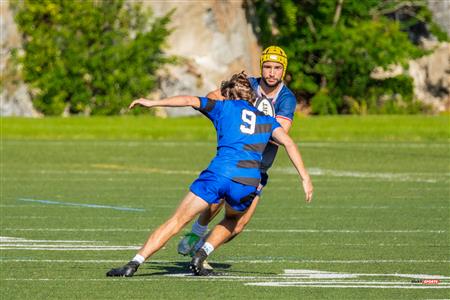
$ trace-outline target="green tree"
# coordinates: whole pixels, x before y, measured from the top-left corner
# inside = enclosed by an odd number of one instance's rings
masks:
[[[16,15],[16,21],[23,38],[24,55],[14,55],[22,68],[23,78],[32,88],[34,106],[47,115],[60,115],[65,109],[74,114],[78,113],[110,115],[121,113],[132,98],[148,93],[156,84],[155,72],[163,64],[174,60],[164,54],[162,48],[170,31],[168,27],[171,13],[159,18],[152,19],[152,11],[143,9],[138,3],[125,3],[121,0],[82,1],[60,0],[24,0],[11,2]]]
[[[382,80],[373,80],[369,74],[377,67],[387,68],[393,64],[401,64],[405,67],[408,60],[422,56],[425,52],[411,42],[404,30],[406,22],[400,23],[386,16],[403,5],[410,4],[399,0],[386,1],[374,0],[348,1],[338,0],[321,1],[313,0],[284,0],[280,1],[248,0],[247,5],[249,15],[254,21],[254,27],[262,45],[278,44],[285,49],[290,59],[287,80],[289,85],[299,97],[308,100],[314,114],[357,113],[381,113],[418,112],[421,106],[414,102],[412,90],[412,79],[406,76]],[[425,5],[418,5],[414,11],[417,17],[409,21],[409,26],[415,22],[431,20]]]

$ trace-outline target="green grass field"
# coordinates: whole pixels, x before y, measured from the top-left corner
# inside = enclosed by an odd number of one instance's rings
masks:
[[[187,118],[164,120],[149,117],[93,118],[1,119],[1,232],[0,237],[1,299],[178,299],[182,298],[291,299],[450,299],[450,257],[449,224],[450,178],[449,117],[381,116],[363,118],[352,117],[297,118],[292,133],[299,146],[312,177],[315,188],[313,204],[305,205],[299,181],[282,148],[270,173],[271,179],[253,219],[243,234],[213,253],[209,259],[219,276],[199,278],[187,275],[186,267],[189,259],[178,255],[175,249],[181,235],[175,238],[139,269],[135,277],[112,279],[104,276],[111,267],[120,266],[131,258],[150,232],[171,214],[191,183],[215,154],[215,132],[205,118]],[[428,285],[417,281],[437,278],[440,284]]]

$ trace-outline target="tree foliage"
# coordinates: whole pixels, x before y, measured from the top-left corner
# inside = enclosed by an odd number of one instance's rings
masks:
[[[264,0],[249,0],[247,4],[247,11],[255,23],[254,27],[261,43],[264,46],[275,44],[282,46],[289,56],[289,63],[287,80],[290,88],[298,95],[310,103],[313,113],[318,114],[357,113],[412,113],[420,111],[421,107],[413,100],[412,79],[405,75],[383,80],[374,80],[370,75],[376,67],[388,68],[391,64],[401,64],[405,67],[408,60],[422,56],[425,52],[411,42],[404,30],[405,24],[388,17],[390,13],[407,2],[401,1],[386,1],[374,0],[352,1],[335,0],[331,1],[299,0],[270,1]],[[416,15],[430,16],[422,12],[427,8],[419,6],[415,11]]]
[[[156,18],[150,23],[152,12],[144,9],[138,4],[125,3],[121,0],[81,1],[57,0],[43,0],[39,1],[25,0],[13,2],[12,6],[16,14],[16,21],[23,38],[24,55],[17,52],[15,56],[22,69],[24,79],[32,88],[34,106],[47,115],[59,115],[65,111],[75,114],[80,113],[110,115],[120,113],[133,97],[147,94],[155,85],[156,81],[155,71],[163,64],[173,60],[161,51],[165,41],[170,32],[168,28],[170,13],[161,18]]]

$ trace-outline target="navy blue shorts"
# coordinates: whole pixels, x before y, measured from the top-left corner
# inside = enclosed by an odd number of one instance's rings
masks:
[[[207,170],[204,170],[192,184],[190,187],[190,191],[210,204],[216,204],[220,202],[220,199],[224,199],[231,207],[233,209],[241,212],[246,210],[252,202],[256,194],[256,187],[242,184]]]

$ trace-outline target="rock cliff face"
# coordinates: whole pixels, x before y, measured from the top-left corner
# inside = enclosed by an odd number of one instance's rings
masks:
[[[434,21],[438,24],[439,24],[442,29],[447,32],[448,35],[450,35],[450,1],[448,0],[427,0],[427,5],[432,12]]]
[[[11,49],[20,47],[21,43],[20,36],[15,25],[11,11],[9,9],[7,1],[0,1],[0,47],[0,80],[2,84],[0,91],[0,116],[20,116],[35,117],[39,115],[33,107],[28,89],[25,83],[21,80],[19,71],[14,68],[11,61]]]
[[[216,1],[211,0],[207,1],[148,1],[143,4],[151,6],[157,16],[163,15],[172,9],[176,9],[171,24],[174,30],[169,39],[167,53],[184,57],[184,62],[178,66],[172,66],[163,71],[161,75],[160,96],[162,97],[180,94],[203,95],[219,87],[220,82],[236,72],[245,70],[250,74],[259,75],[259,55],[261,50],[253,33],[251,26],[246,19],[242,1],[230,0]],[[192,113],[192,109],[168,109],[166,113],[170,115],[187,114]]]
[[[408,74],[413,78],[414,84],[414,93],[416,98],[429,105],[437,112],[450,111],[450,43],[444,43],[428,42],[432,45],[425,46],[434,50],[432,54],[420,58],[409,62],[409,67]]]

